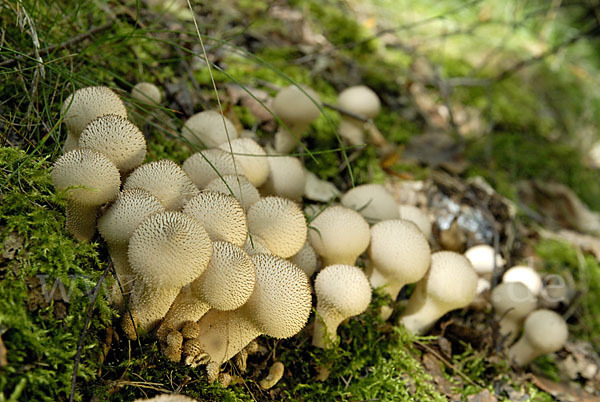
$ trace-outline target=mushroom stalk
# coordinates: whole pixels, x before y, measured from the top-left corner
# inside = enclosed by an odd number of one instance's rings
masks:
[[[316,317],[314,323],[312,345],[321,348],[326,348],[335,343],[337,339],[336,331],[338,327],[344,319],[349,318],[340,314],[336,314],[328,310],[317,307],[316,312]]]
[[[434,300],[425,296],[425,291],[423,283],[421,281],[417,286],[409,302],[409,306],[405,311],[403,316],[401,322],[409,331],[415,334],[423,334],[427,332],[440,317],[444,315],[447,311],[445,307],[439,304]]]

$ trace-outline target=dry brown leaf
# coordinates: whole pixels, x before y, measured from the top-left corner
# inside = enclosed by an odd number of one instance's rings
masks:
[[[560,401],[569,402],[600,402],[600,398],[590,394],[580,389],[575,388],[567,384],[553,382],[553,381],[546,378],[531,374],[527,377],[538,387]]]

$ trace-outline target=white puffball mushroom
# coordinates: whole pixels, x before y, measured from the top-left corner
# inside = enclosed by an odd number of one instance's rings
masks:
[[[519,282],[504,282],[495,287],[491,294],[491,302],[494,309],[496,322],[497,320],[499,324],[499,335],[505,339],[505,345],[510,345],[516,338],[523,322],[527,316],[537,308],[537,299],[525,285]]]
[[[541,309],[533,312],[525,319],[523,334],[519,340],[509,349],[508,354],[509,359],[517,365],[521,367],[526,365],[536,358],[541,355],[558,351],[564,346],[568,338],[568,328],[564,319],[558,314],[550,310]]]
[[[533,267],[517,265],[507,270],[504,274],[502,278],[502,282],[520,282],[526,285],[537,298],[539,296],[543,286],[543,283],[541,277],[537,271]]]
[[[184,124],[181,135],[193,145],[203,145],[208,148],[218,147],[222,144],[239,137],[236,127],[231,121],[220,113],[212,110],[200,112],[190,117]]]
[[[359,213],[371,224],[390,219],[398,219],[400,215],[397,204],[394,199],[391,193],[388,192],[382,184],[364,184],[354,187],[341,196],[341,204],[345,207],[355,210]]]
[[[204,189],[211,181],[224,175],[236,175],[240,173],[231,155],[220,149],[214,148],[201,151],[193,154],[183,162],[182,168],[196,186],[200,189]]]
[[[413,205],[408,205],[402,204],[398,206],[399,214],[399,218],[413,222],[421,231],[428,240],[431,236],[432,230],[431,222],[429,218],[425,212]]]
[[[369,88],[363,85],[359,85],[345,89],[339,94],[338,101],[338,105],[341,109],[360,116],[370,119],[374,118],[379,113],[381,106],[380,100],[375,92]],[[340,135],[353,145],[357,145],[364,144],[364,122],[343,114],[339,130]]]
[[[268,178],[260,188],[260,192],[265,195],[274,195],[287,198],[294,200],[299,200],[304,193],[306,178],[304,167],[298,158],[287,156],[282,156],[272,155],[267,157],[270,171]]]
[[[495,267],[501,268],[504,266],[505,262],[501,255],[496,253],[494,248],[486,244],[480,244],[471,247],[465,251],[464,255],[468,259],[479,276],[490,281]]]
[[[219,148],[233,156],[240,171],[238,174],[243,174],[253,186],[260,187],[268,178],[270,170],[266,152],[256,141],[248,138],[238,138],[232,140],[228,143],[221,144]]]
[[[318,267],[318,259],[316,253],[307,240],[301,250],[293,256],[287,259],[291,262],[295,264],[299,267],[306,273],[309,278],[314,274]]]
[[[245,210],[246,210],[261,198],[259,192],[244,176],[236,175],[222,175],[222,177],[218,177],[214,179],[206,185],[205,190],[216,191],[224,194],[231,195],[237,199]]]
[[[449,251],[439,251],[431,255],[431,265],[429,270],[421,281],[419,281],[411,296],[400,322],[410,331],[415,334],[422,334],[428,331],[440,317],[452,310],[458,309],[469,305],[476,295],[477,275],[469,262],[463,255]]]
[[[162,95],[160,90],[155,84],[148,82],[140,82],[133,87],[131,91],[131,97],[142,103],[156,105],[160,104],[162,99]]]
[[[314,286],[317,299],[316,315],[314,327],[312,345],[322,348],[327,348],[335,342],[337,329],[340,323],[346,319],[364,312],[367,308],[371,300],[371,287],[363,271],[359,267],[348,265],[330,265],[321,270],[316,277]]]

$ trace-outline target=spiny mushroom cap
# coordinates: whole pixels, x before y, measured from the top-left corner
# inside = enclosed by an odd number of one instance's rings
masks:
[[[326,310],[332,311],[336,314],[346,318],[360,314],[366,310],[371,300],[371,287],[367,278],[362,270],[355,266],[338,264],[328,266],[321,270],[316,277],[314,287],[319,307]]]
[[[503,276],[502,281],[505,282],[520,282],[526,285],[536,297],[539,296],[543,286],[542,280],[540,276],[534,268],[526,266],[519,266],[519,265],[511,268],[506,271]]]
[[[192,291],[198,295],[213,308],[220,310],[232,310],[241,307],[248,299],[254,290],[256,277],[256,267],[248,255],[239,247],[231,243],[218,241],[213,243],[213,254],[207,268],[201,276],[192,283]]]
[[[263,239],[256,235],[250,234],[249,235],[243,248],[246,253],[251,256],[259,253],[270,254],[274,254],[267,247]]]
[[[174,161],[163,159],[140,166],[131,173],[125,182],[123,188],[124,190],[128,189],[139,188],[147,191],[158,198],[166,210],[178,210],[191,198],[199,192],[185,172]]]
[[[470,263],[463,255],[450,251],[439,251],[431,255],[431,265],[429,270],[423,279],[427,296],[448,307],[448,311],[454,309],[466,306],[473,300],[476,295],[476,289],[478,277]]]
[[[373,118],[379,113],[381,106],[380,101],[376,93],[369,88],[363,85],[356,86],[350,87],[340,92],[338,99],[338,105],[341,109],[369,118]]]
[[[311,229],[308,234],[309,241],[315,252],[331,263],[342,263],[350,265],[354,264],[359,255],[363,253],[368,247],[370,239],[370,232],[369,225],[361,215],[352,209],[340,206],[334,206],[326,209],[317,216],[311,223]]]
[[[251,257],[256,267],[256,282],[255,289],[248,301],[242,308],[246,314],[266,335],[281,339],[290,337],[296,334],[306,325],[311,309],[311,292],[308,278],[302,270],[288,261],[273,255],[263,254],[257,254]]]
[[[201,189],[205,188],[208,183],[221,175],[233,175],[238,174],[233,158],[223,150],[219,149],[207,149],[192,155],[184,161],[182,168],[188,175],[194,184]]]
[[[286,258],[290,257],[297,253],[302,248],[307,237],[307,228],[306,221],[301,209],[292,201],[284,198],[271,196],[263,198],[251,206],[247,212],[248,228],[249,232],[260,237],[272,253],[281,257]]]
[[[260,195],[258,191],[244,176],[234,175],[223,175],[222,177],[218,177],[214,179],[206,185],[205,189],[222,193],[229,195],[233,195],[242,205],[244,209],[248,209],[252,205],[260,199]]]
[[[98,221],[98,229],[101,235],[107,243],[114,244],[124,244],[128,242],[133,232],[137,227],[141,223],[149,216],[155,213],[163,212],[164,208],[158,199],[147,191],[140,189],[123,190],[111,206]]]
[[[101,86],[95,86],[93,87],[87,87],[77,90],[66,99],[62,106],[61,112],[64,116],[63,120],[70,134],[78,138],[81,133],[88,124],[97,117],[107,114],[115,114],[127,119],[127,112],[125,106],[117,94],[107,87]]]
[[[108,114],[99,117],[91,121],[82,132],[78,142],[79,148],[86,149],[90,149],[105,154],[117,167],[122,172],[127,172],[134,169],[142,163],[146,154],[146,142],[142,133],[136,126],[125,118],[114,114]]]
[[[491,302],[494,308],[496,316],[502,318],[507,317],[512,320],[519,320],[525,317],[537,307],[537,299],[525,285],[519,282],[506,282],[500,284],[494,288],[491,294]]]
[[[425,212],[418,208],[414,206],[410,205],[398,205],[399,214],[399,218],[413,222],[421,231],[428,240],[431,236],[431,222]]]
[[[195,279],[206,269],[213,251],[212,244],[208,235],[202,226],[194,219],[179,212],[165,212],[152,215],[139,225],[130,238],[128,254],[132,270],[147,284],[154,288],[182,287]]]
[[[314,103],[320,104],[320,98],[314,91],[309,88],[303,87],[304,92],[296,86],[292,85],[280,90],[275,97],[273,101],[272,108],[274,112],[282,121],[288,125],[303,124],[308,124],[318,118],[320,113],[319,109]]]
[[[160,104],[162,97],[161,91],[157,86],[152,83],[146,82],[137,83],[132,89],[131,92],[131,97],[143,103]]]
[[[267,159],[265,150],[255,141],[249,138],[239,138],[231,140],[229,143],[220,144],[219,148],[228,153],[233,152],[233,156],[238,164],[241,172],[237,174],[243,174],[253,186],[260,187],[267,179],[269,175],[269,164]]]
[[[230,242],[240,247],[244,246],[248,233],[247,221],[244,209],[239,202],[233,197],[219,192],[209,191],[203,191],[188,202],[183,209],[184,213],[200,222],[206,230],[212,241],[225,241]]]
[[[488,276],[492,274],[495,265],[500,268],[504,265],[504,261],[500,255],[495,253],[495,249],[489,245],[485,244],[481,244],[471,247],[465,251],[464,255],[468,259],[479,276]],[[495,258],[495,264],[493,263]]]
[[[51,174],[53,183],[57,190],[62,190],[72,187],[78,187],[68,189],[68,197],[75,202],[87,206],[98,206],[116,198],[118,194],[120,185],[120,175],[118,169],[104,154],[88,149],[77,149],[66,153],[56,160]]]
[[[306,180],[306,175],[304,169],[300,160],[294,157],[286,156],[270,156],[267,158],[270,170],[270,173],[267,180],[260,189],[262,193],[269,195],[275,195],[292,199],[299,199],[303,196]]]
[[[549,353],[554,352],[562,348],[568,339],[568,328],[564,319],[559,314],[550,310],[543,309],[532,312],[526,319],[524,325],[523,337],[525,337],[530,345],[537,349],[539,354]]]
[[[370,223],[375,223],[383,220],[399,218],[399,213],[398,206],[393,197],[382,184],[363,184],[355,187],[344,194],[341,198],[341,204],[346,207],[353,209],[360,213]]]
[[[318,265],[317,255],[307,240],[301,250],[292,257],[288,258],[289,261],[295,264],[299,267],[306,273],[308,277],[311,277],[317,269]]]
[[[182,135],[191,143],[197,145],[203,145],[209,148],[217,147],[222,144],[239,137],[237,130],[231,121],[216,111],[209,110],[200,112],[192,116],[186,121],[182,130]]]
[[[383,277],[397,279],[405,283],[413,283],[421,279],[425,274],[431,262],[431,254],[428,242],[422,232],[411,221],[400,219],[382,221],[371,227],[371,240],[368,252],[373,266]]]

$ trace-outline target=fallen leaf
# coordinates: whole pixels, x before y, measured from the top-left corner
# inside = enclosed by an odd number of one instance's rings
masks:
[[[485,389],[477,394],[467,396],[467,401],[470,402],[497,402],[498,399],[493,395],[486,389]]]
[[[556,383],[546,378],[537,376],[531,373],[528,377],[538,387],[560,401],[569,402],[600,402],[600,398],[590,394],[582,390],[563,383]]]

